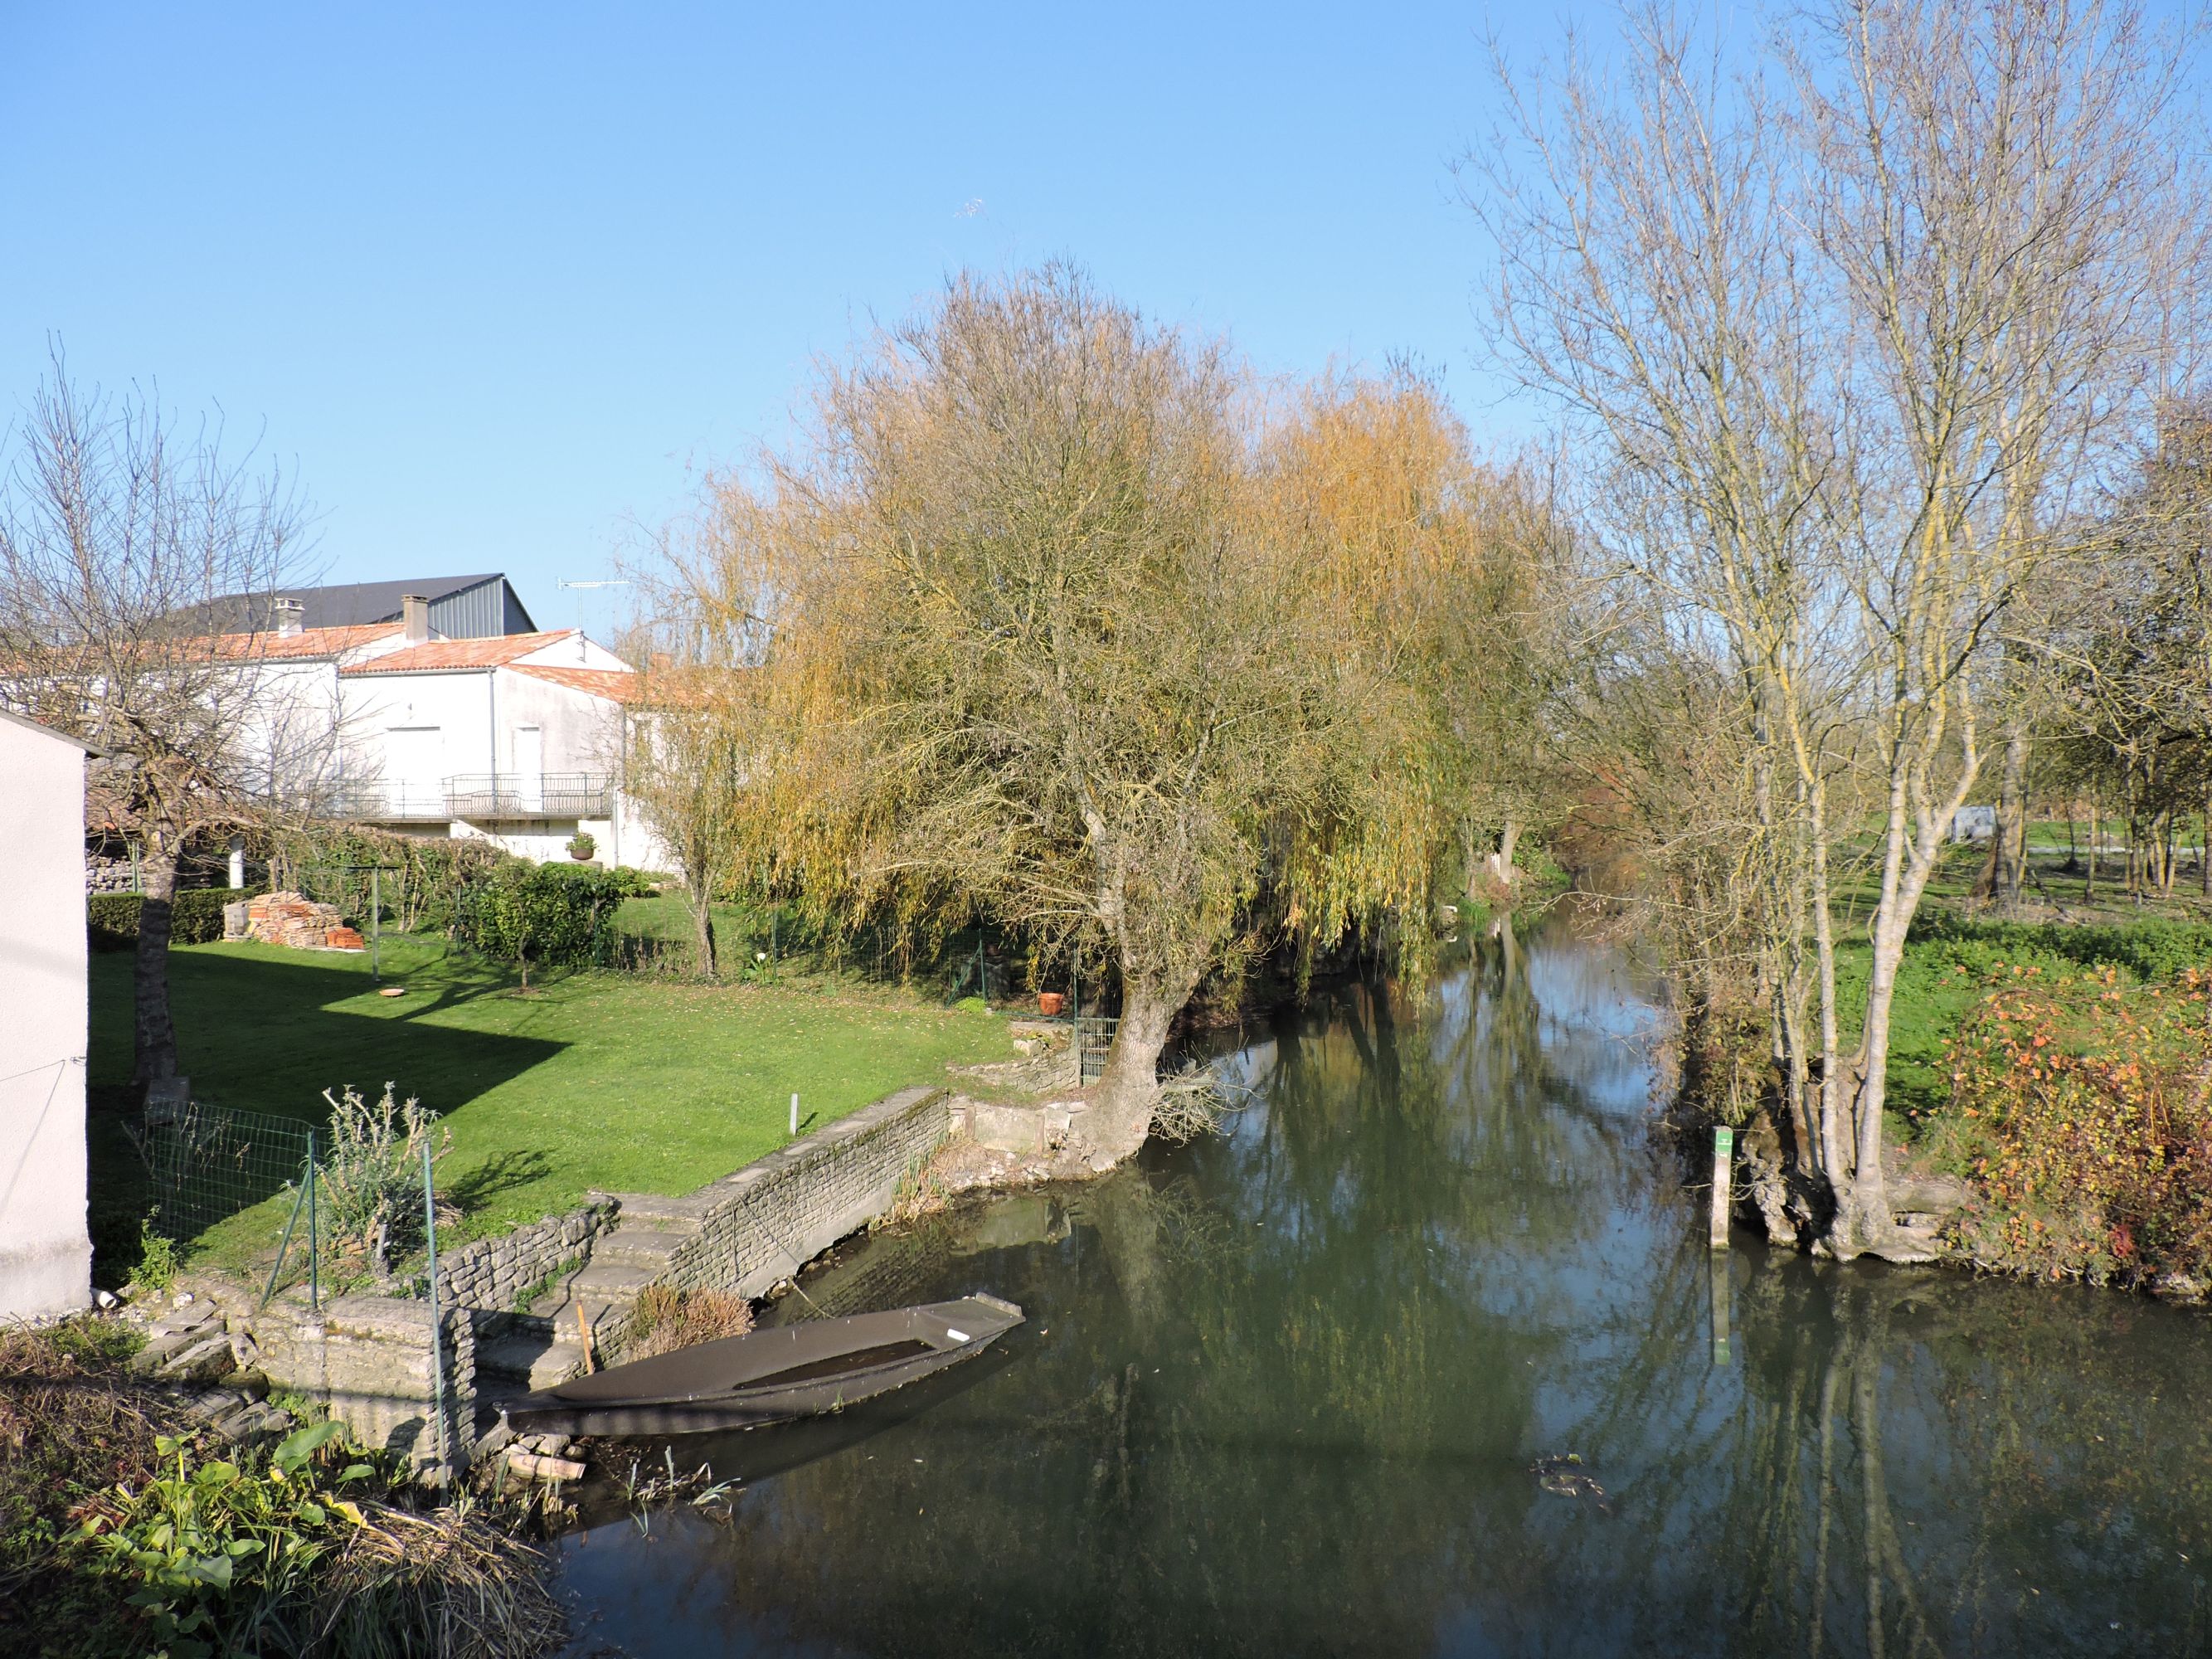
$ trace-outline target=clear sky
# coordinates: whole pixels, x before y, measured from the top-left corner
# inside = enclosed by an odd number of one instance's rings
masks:
[[[1438,369],[1480,431],[1489,419],[1472,307],[1484,246],[1448,165],[1486,125],[1482,11],[1471,7],[976,6],[77,4],[0,1],[0,410],[18,412],[58,336],[77,379],[157,383],[164,402],[190,411],[214,404],[299,470],[320,514],[320,555],[333,580],[503,568],[547,626],[578,619],[556,579],[604,576],[630,521],[657,523],[683,504],[694,471],[785,434],[815,354],[841,352],[872,319],[902,317],[962,265],[1000,270],[1065,253],[1152,314],[1231,335],[1264,369],[1295,372],[1407,351]]]

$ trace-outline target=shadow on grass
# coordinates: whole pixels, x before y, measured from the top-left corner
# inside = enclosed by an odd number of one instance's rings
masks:
[[[356,967],[324,966],[310,955],[280,960],[224,951],[175,951],[170,958],[172,1007],[179,1038],[180,1070],[191,1078],[195,1099],[208,1105],[266,1113],[321,1127],[330,1115],[323,1094],[351,1085],[373,1101],[386,1082],[445,1116],[559,1054],[568,1044],[548,1038],[430,1023],[423,1017],[505,992],[513,982],[501,965],[459,957],[432,959],[386,977],[410,989],[404,1005],[386,1013],[337,1006],[372,995],[377,987]],[[138,1121],[131,1073],[131,959],[120,954],[94,958],[89,1153],[96,1280],[111,1288],[126,1279],[139,1259],[139,1225],[152,1201],[145,1170],[128,1132]],[[463,1178],[474,1200],[460,1200],[465,1212],[544,1172],[544,1153],[510,1154]],[[241,1212],[281,1191],[286,1176],[263,1173],[230,1196]]]
[[[477,1212],[507,1193],[547,1178],[553,1168],[544,1151],[531,1148],[501,1152],[440,1187],[444,1198],[466,1216]]]

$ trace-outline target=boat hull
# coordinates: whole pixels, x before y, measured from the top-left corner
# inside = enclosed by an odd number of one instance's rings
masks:
[[[978,1297],[757,1331],[616,1367],[527,1395],[506,1407],[507,1422],[517,1432],[619,1437],[665,1436],[736,1429],[822,1414],[894,1391],[980,1354],[1024,1318],[1019,1308],[994,1297]]]

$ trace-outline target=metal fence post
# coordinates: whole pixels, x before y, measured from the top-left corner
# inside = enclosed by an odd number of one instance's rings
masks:
[[[316,1188],[319,1183],[319,1166],[316,1150],[315,1129],[310,1125],[308,1131],[307,1168],[308,1185],[307,1200],[309,1225],[310,1279],[310,1310],[319,1311],[319,1238]]]
[[[433,1158],[429,1138],[426,1133],[422,1145],[422,1169],[426,1222],[428,1295],[429,1303],[433,1403],[437,1422],[439,1457],[442,1474],[450,1459],[444,1388],[442,1335],[437,1273],[434,1200],[433,1187]]]

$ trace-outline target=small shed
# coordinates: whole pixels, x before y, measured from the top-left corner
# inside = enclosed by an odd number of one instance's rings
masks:
[[[1991,805],[1962,806],[1955,811],[1950,827],[1949,839],[1954,842],[1985,842],[1994,839],[1996,830],[1996,808]]]
[[[85,745],[35,721],[0,710],[0,844],[10,855],[7,887],[0,895],[0,1319],[51,1316],[84,1307],[90,1300],[90,1246],[87,1226],[86,1058],[88,1035],[88,975],[84,852]]]

